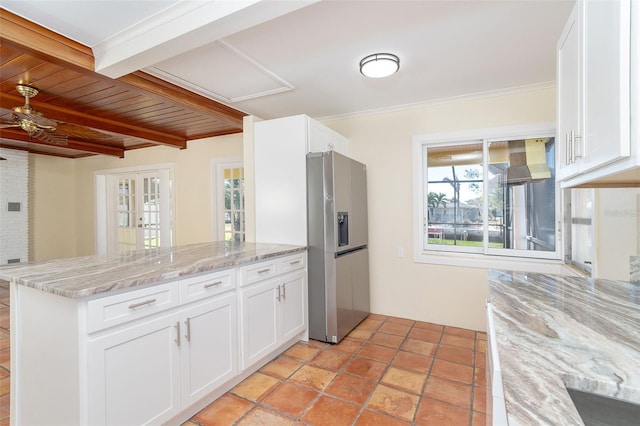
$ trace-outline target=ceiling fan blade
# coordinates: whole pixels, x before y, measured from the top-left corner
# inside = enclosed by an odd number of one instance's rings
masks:
[[[67,145],[68,141],[68,136],[57,132],[54,132],[50,130],[43,129],[39,129],[31,135],[33,137],[41,141],[58,145]]]
[[[16,116],[18,120],[29,120],[35,123],[38,127],[53,130],[56,128],[57,123],[54,121],[43,116],[39,113],[34,110],[32,111],[36,112],[28,114],[20,112],[14,111],[14,115]]]
[[[20,125],[19,123],[11,122],[0,122],[0,129],[5,128],[20,127]]]

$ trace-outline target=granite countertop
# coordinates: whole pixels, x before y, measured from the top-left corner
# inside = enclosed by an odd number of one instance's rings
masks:
[[[564,386],[632,402],[640,403],[640,283],[514,272],[489,271],[490,298],[495,323],[498,354],[501,366],[507,415],[510,425],[583,424]]]
[[[0,267],[0,279],[6,280],[47,292],[70,298],[79,298],[156,283],[189,275],[219,270],[283,255],[305,251],[307,247],[281,244],[253,243],[213,242],[132,252],[117,256],[88,256],[6,266]]]

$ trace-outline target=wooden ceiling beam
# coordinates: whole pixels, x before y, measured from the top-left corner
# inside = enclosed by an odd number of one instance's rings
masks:
[[[94,57],[91,48],[81,44],[12,13],[0,7],[0,41],[21,51],[25,51],[40,57],[44,56],[47,61],[66,67],[72,66],[78,70],[94,70]]]
[[[0,139],[0,148],[4,148],[14,150],[22,151],[30,153],[43,155],[48,156],[52,156],[64,158],[72,159],[79,158],[69,154],[65,154],[57,152],[54,152],[36,149],[29,147],[16,146],[4,143]]]
[[[194,110],[201,112],[213,113],[219,118],[225,121],[230,125],[242,128],[243,118],[246,114],[228,106],[192,92],[167,82],[142,71],[137,71],[119,78],[118,81],[122,82],[151,94],[158,96],[162,99],[169,99],[174,102]]]
[[[41,145],[57,147],[71,149],[98,154],[101,154],[123,158],[125,150],[122,148],[110,146],[69,138],[67,145],[60,145],[48,143],[35,139],[30,139],[27,133],[22,130],[7,128],[9,129],[0,129],[0,138],[3,138]],[[4,146],[8,148],[13,148],[9,145]],[[30,150],[31,153],[36,151]]]
[[[182,149],[186,148],[186,139],[163,132],[152,130],[126,123],[121,122],[114,120],[88,114],[54,105],[39,102],[35,100],[30,100],[31,106],[43,114],[48,118],[58,121],[91,128],[153,141],[158,143]],[[24,98],[6,93],[0,92],[0,104],[4,108],[10,108],[10,106],[21,106],[24,102]]]
[[[83,73],[89,72],[93,77],[98,76],[104,80],[115,81],[111,78],[95,73],[93,52],[90,48],[0,8],[0,40],[17,49],[65,67],[73,66],[74,70]],[[242,128],[242,121],[245,114],[230,107],[167,82],[142,71],[138,71],[121,77],[116,80],[135,89],[142,90],[163,100],[168,100],[179,104],[192,110],[214,114],[230,124]]]

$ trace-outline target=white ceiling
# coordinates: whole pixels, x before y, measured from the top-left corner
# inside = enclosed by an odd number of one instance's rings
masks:
[[[173,1],[169,0],[92,1],[82,0],[0,0],[2,7],[93,48],[98,71],[114,77],[139,69],[264,119],[303,113],[319,118],[412,105],[473,94],[554,84],[555,78],[555,45],[575,0],[368,1],[262,0]],[[400,72],[386,79],[368,79],[359,74],[358,63],[366,55],[379,52],[394,53],[400,57]]]

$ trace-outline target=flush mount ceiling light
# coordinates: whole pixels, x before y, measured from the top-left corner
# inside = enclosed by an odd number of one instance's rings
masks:
[[[390,76],[399,70],[399,58],[395,55],[387,53],[375,53],[367,56],[360,61],[360,71],[364,76],[372,78],[380,78]]]

